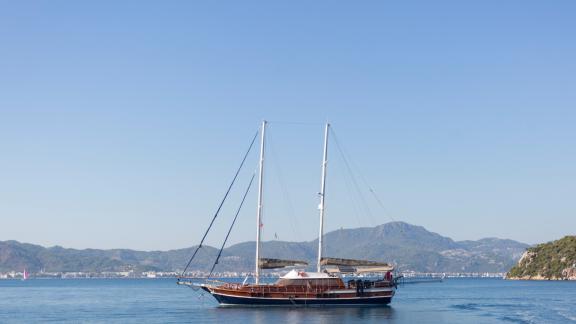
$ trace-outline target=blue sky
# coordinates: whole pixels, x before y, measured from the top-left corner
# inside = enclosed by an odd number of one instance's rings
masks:
[[[375,225],[394,220],[410,222],[458,240],[497,236],[535,244],[573,234],[576,226],[576,80],[575,5],[574,1],[538,2],[514,1],[429,1],[341,3],[329,2],[192,2],[94,1],[7,2],[0,13],[0,240],[14,239],[26,242],[70,247],[168,249],[196,245],[228,184],[253,133],[263,118],[270,120],[270,156],[266,175],[264,239],[311,240],[317,235],[317,194],[320,182],[322,123],[328,120],[360,172],[385,204],[381,209],[360,180],[362,195],[356,194],[333,142],[331,146],[327,198],[327,230]],[[207,243],[217,245],[224,236],[242,190],[257,162],[254,155]],[[253,190],[230,241],[253,240],[256,205]],[[291,125],[279,121],[297,121],[311,124]]]

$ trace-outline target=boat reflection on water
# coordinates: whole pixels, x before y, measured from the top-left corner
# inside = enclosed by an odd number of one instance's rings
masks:
[[[394,323],[397,316],[393,306],[376,307],[341,306],[337,307],[312,307],[300,308],[292,307],[287,309],[275,307],[223,307],[213,308],[210,310],[220,314],[212,314],[216,317],[220,318],[224,317],[229,318],[241,318],[247,323],[267,324],[272,323],[281,319],[286,323],[307,323],[307,322],[332,324],[340,322],[344,319],[352,319],[360,321],[364,320],[369,322],[380,321],[388,323]]]

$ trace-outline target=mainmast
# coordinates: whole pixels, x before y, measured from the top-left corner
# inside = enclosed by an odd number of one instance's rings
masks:
[[[326,175],[327,159],[328,141],[328,137],[330,124],[328,122],[325,127],[324,146],[323,154],[322,173],[321,181],[320,202],[319,206],[320,214],[319,240],[318,249],[317,272],[321,271],[322,246],[323,242],[323,228],[325,209],[325,193]]]
[[[260,240],[262,223],[261,222],[263,202],[263,178],[264,160],[265,138],[265,131],[267,123],[266,120],[262,121],[261,132],[260,158],[259,163],[259,177],[258,194],[257,217],[257,226],[256,245],[255,268],[255,281],[257,285],[259,283],[260,271]]]

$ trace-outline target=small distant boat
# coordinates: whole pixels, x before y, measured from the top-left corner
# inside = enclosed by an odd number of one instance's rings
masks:
[[[29,277],[29,275],[25,268],[24,268],[22,276],[22,281],[27,280]]]
[[[386,305],[390,303],[397,287],[396,280],[392,274],[394,269],[390,264],[381,262],[323,257],[323,228],[325,209],[325,193],[328,140],[330,125],[325,125],[322,171],[319,209],[320,213],[320,221],[316,273],[293,269],[307,267],[308,263],[300,260],[285,260],[260,257],[260,246],[262,205],[263,173],[266,121],[264,121],[260,130],[261,139],[258,195],[256,248],[255,283],[232,283],[220,282],[199,284],[188,281],[178,281],[178,284],[194,287],[198,287],[209,293],[222,305],[237,305],[314,306],[336,306],[340,305],[371,306]],[[274,283],[269,284],[260,282],[261,269],[276,269],[290,267],[294,268]],[[377,279],[365,279],[365,274],[379,274]],[[342,279],[350,275],[354,277],[346,282]]]

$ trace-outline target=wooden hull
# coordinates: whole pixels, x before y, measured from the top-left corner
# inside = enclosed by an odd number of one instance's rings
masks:
[[[210,293],[218,302],[221,306],[285,306],[292,307],[296,306],[300,307],[305,306],[384,306],[390,303],[394,294],[394,290],[376,292],[376,293],[367,292],[362,296],[356,296],[353,294],[341,294],[337,295],[322,293],[322,297],[312,296],[308,297],[283,295],[267,296],[254,296],[243,294],[239,294],[232,291],[224,291],[217,289],[211,289],[207,287],[202,288]]]
[[[388,305],[391,301],[392,297],[383,297],[379,296],[373,297],[334,298],[279,298],[245,297],[230,296],[214,293],[212,294],[219,303],[224,306],[286,306],[290,307],[297,306],[381,306]]]

